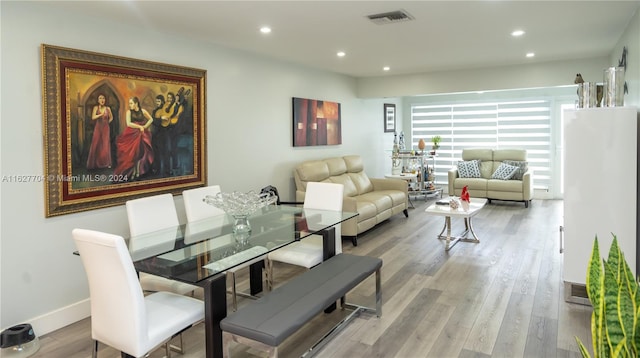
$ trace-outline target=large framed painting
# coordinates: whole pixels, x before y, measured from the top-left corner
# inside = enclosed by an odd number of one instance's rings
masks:
[[[341,108],[340,103],[320,100],[299,98],[293,97],[293,146],[314,146],[337,145],[342,143],[341,134]]]
[[[178,194],[184,189],[206,185],[206,160],[205,95],[206,71],[197,69],[59,47],[43,44],[41,48],[43,97],[45,213],[48,217],[123,204],[126,200],[147,195],[166,193]]]

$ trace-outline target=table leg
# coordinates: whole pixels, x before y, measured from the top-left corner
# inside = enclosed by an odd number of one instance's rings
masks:
[[[335,239],[336,241],[335,232],[335,227],[329,227],[321,232],[323,239],[323,261],[328,259],[336,255],[335,248]]]
[[[440,233],[437,238],[446,241],[445,247],[445,251],[448,251],[460,241],[469,242],[479,243],[480,241],[477,236],[475,232],[471,223],[471,217],[464,218],[465,230],[460,234],[456,236],[452,237],[451,232],[451,217],[447,216],[445,219],[445,225]],[[467,238],[468,233],[472,233],[472,238]],[[447,232],[446,236],[443,235],[445,228]]]
[[[205,318],[205,337],[206,345],[205,358],[218,358],[223,357],[222,336],[222,331],[220,327],[220,321],[225,318],[227,313],[226,290],[226,276],[223,272],[205,281],[203,288],[204,292]]]
[[[455,245],[456,242],[455,241],[452,245],[451,242],[451,217],[447,216],[446,218],[445,216],[445,223],[447,230],[446,242],[445,249],[447,251],[454,245]]]
[[[322,231],[323,241],[323,262],[331,257],[335,256],[336,252],[335,251],[335,242],[336,238],[335,231],[335,227],[331,227]],[[326,313],[330,313],[334,311],[337,307],[336,303],[334,302],[323,311]]]
[[[250,292],[252,296],[255,296],[263,290],[263,271],[265,268],[264,261],[260,261],[250,265]]]
[[[465,219],[465,224],[468,229],[468,230],[472,235],[473,239],[467,239],[470,241],[474,242],[479,243],[480,241],[477,236],[473,228],[472,223],[471,217],[467,218],[469,219]]]

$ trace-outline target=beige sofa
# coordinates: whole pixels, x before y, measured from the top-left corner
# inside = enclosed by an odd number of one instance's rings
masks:
[[[343,211],[358,212],[358,216],[342,224],[341,228],[343,236],[351,237],[354,246],[357,246],[357,235],[371,228],[394,215],[402,212],[408,218],[408,194],[406,181],[398,179],[369,178],[364,171],[362,159],[357,154],[348,156],[303,162],[294,168],[294,176],[296,187],[296,202],[304,202],[307,182],[327,182],[344,184],[344,196]]]
[[[448,185],[449,195],[459,196],[463,187],[467,185],[471,197],[475,197],[488,198],[490,203],[492,199],[514,201],[523,201],[528,209],[533,196],[533,172],[528,167],[526,150],[520,149],[489,149],[479,148],[477,149],[464,149],[462,153],[462,160],[466,161],[479,160],[480,177],[476,178],[472,177],[461,178],[459,171],[457,166],[449,170],[448,175]],[[492,179],[492,175],[504,160],[509,164],[519,164],[520,168],[516,175],[517,178],[522,177],[522,180],[512,179],[505,180],[499,179]]]

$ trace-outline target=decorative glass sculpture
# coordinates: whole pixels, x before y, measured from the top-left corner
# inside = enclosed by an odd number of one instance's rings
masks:
[[[271,192],[260,194],[251,191],[247,193],[235,192],[230,193],[220,192],[214,196],[208,195],[202,200],[207,204],[212,205],[224,211],[229,215],[231,215],[234,219],[233,233],[242,241],[247,240],[251,232],[251,227],[247,217],[262,207],[275,203],[278,197]]]

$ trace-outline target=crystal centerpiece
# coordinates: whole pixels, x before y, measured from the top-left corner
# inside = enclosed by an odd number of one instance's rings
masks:
[[[252,191],[247,193],[237,192],[228,193],[220,192],[216,196],[208,195],[202,200],[206,203],[221,209],[234,218],[233,232],[237,238],[244,239],[248,239],[251,232],[251,227],[247,217],[262,207],[275,203],[278,197],[272,193],[265,193],[259,194]]]

